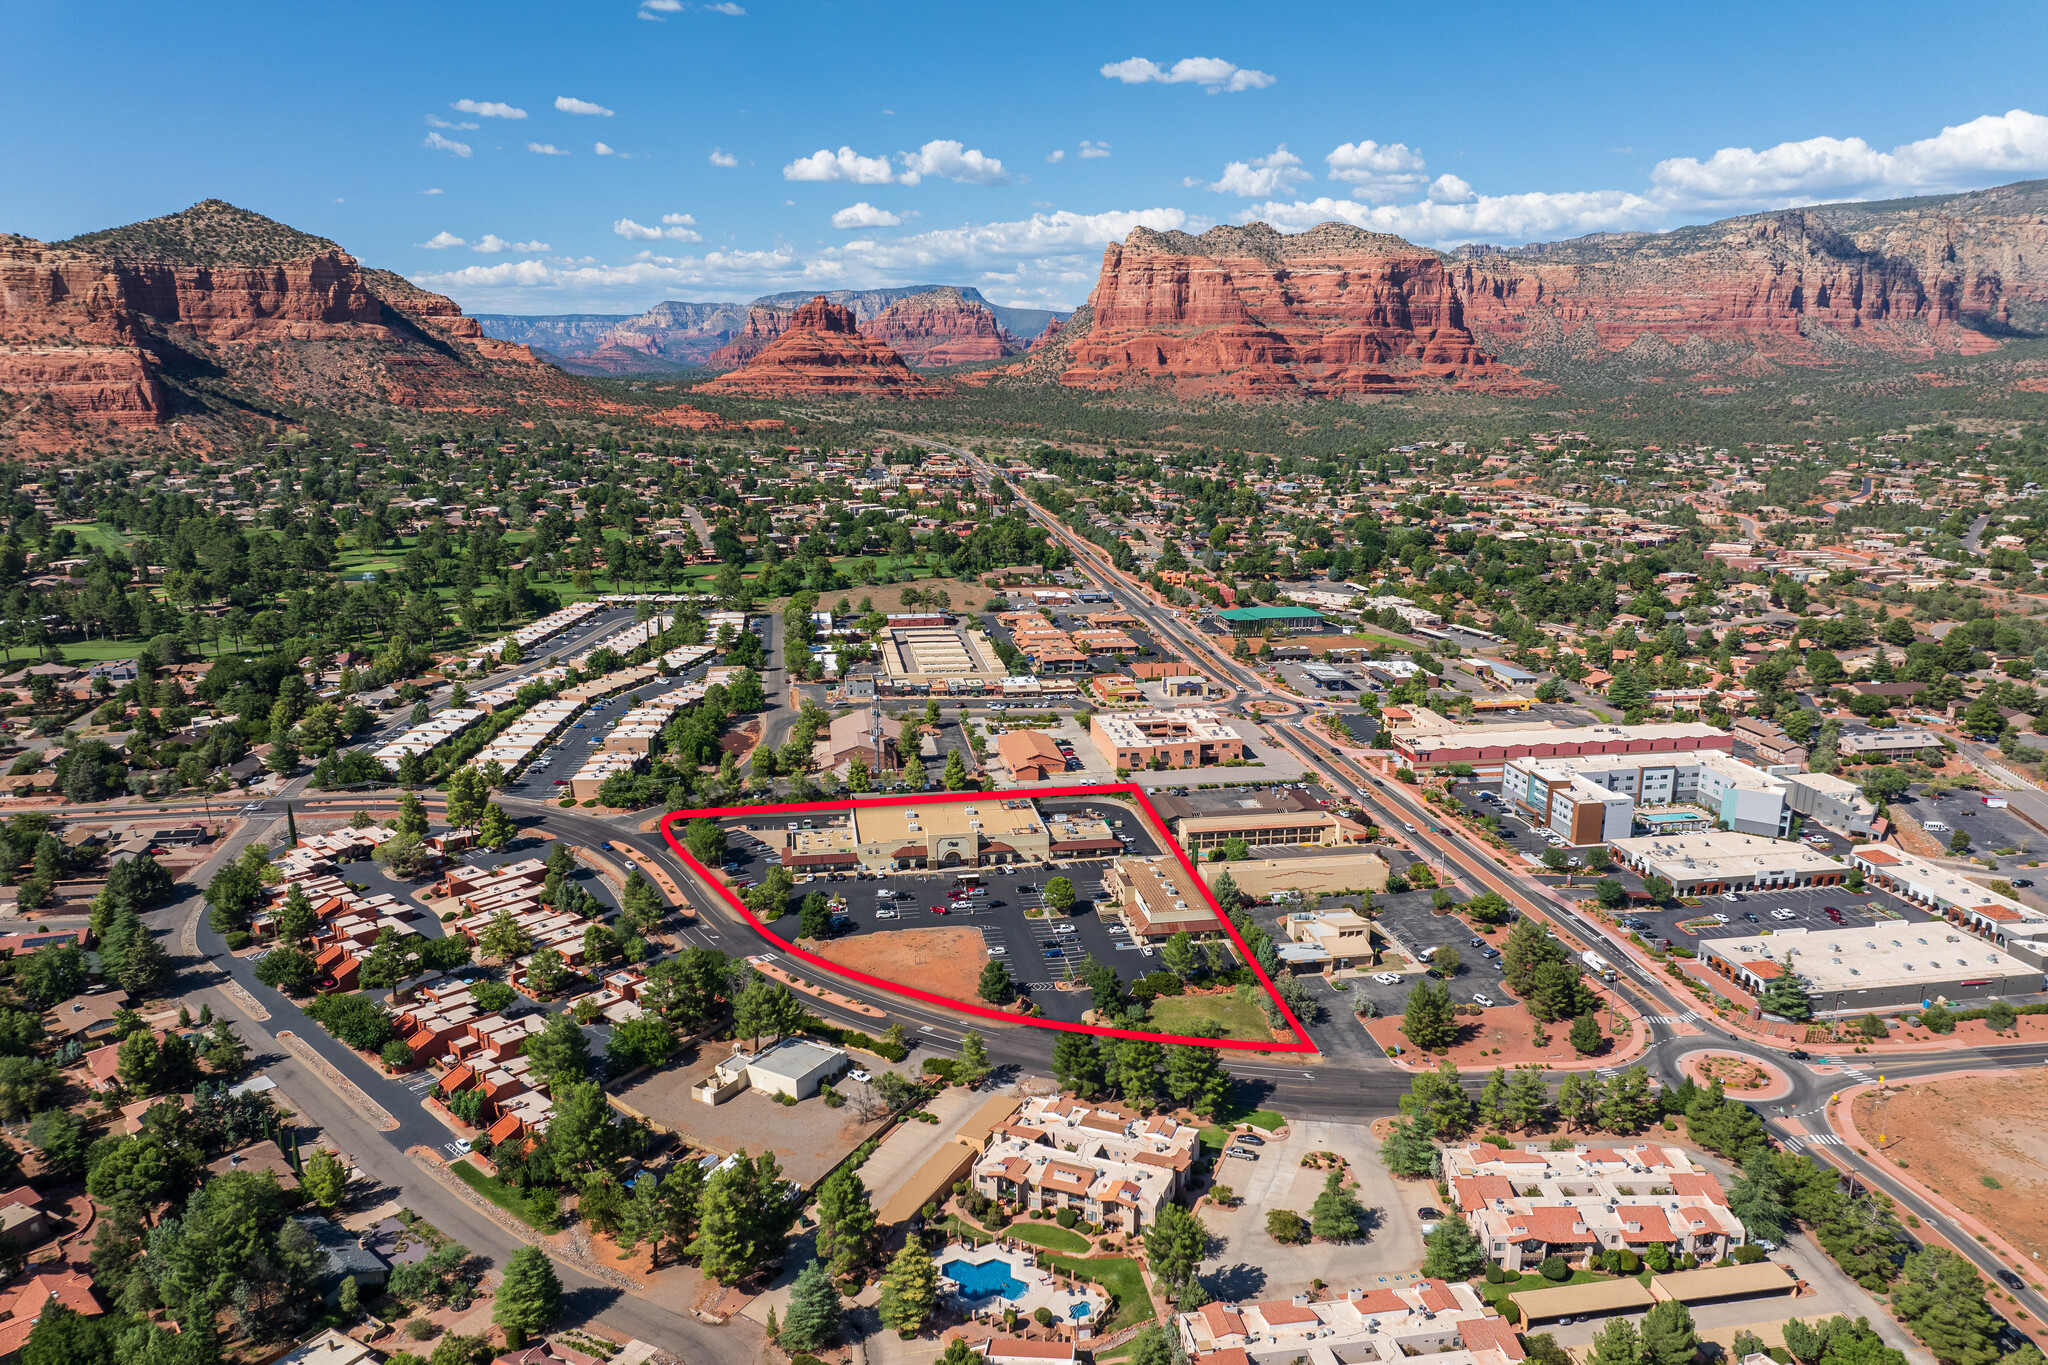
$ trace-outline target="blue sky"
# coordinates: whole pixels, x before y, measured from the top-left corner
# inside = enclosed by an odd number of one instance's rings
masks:
[[[1605,229],[1657,229],[1789,204],[1973,188],[2048,174],[2048,28],[2036,3],[1949,4],[1932,32],[1924,4],[1639,5],[1121,4],[800,3],[796,0],[585,0],[581,3],[211,4],[170,8],[114,2],[7,6],[13,62],[0,89],[0,228],[50,240],[223,198],[339,242],[369,264],[395,269],[479,312],[636,312],[662,299],[747,299],[764,292],[935,282],[975,285],[996,302],[1067,307],[1085,300],[1106,245],[1138,225],[1191,230],[1261,218],[1292,232],[1334,218],[1436,245],[1557,239]]]

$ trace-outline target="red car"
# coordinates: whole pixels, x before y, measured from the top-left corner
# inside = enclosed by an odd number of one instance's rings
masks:
[[[930,912],[937,915],[945,915],[949,913],[948,907],[935,905],[930,907]]]

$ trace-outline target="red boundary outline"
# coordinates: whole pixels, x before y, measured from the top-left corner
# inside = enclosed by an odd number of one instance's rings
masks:
[[[1310,1053],[1318,1050],[1250,952],[1184,851],[1167,834],[1155,810],[1136,783],[1048,789],[1000,789],[994,792],[937,792],[867,799],[708,808],[669,812],[660,822],[660,831],[671,850],[701,879],[769,941],[795,957],[833,975],[855,980],[874,988],[981,1017],[1054,1030],[1147,1041],[1259,1052]],[[805,812],[840,811],[862,807],[973,801],[1105,796],[1111,794],[1133,797],[1163,847],[1171,850],[1282,1014],[1298,1041],[1290,1043],[1208,1038],[1107,1027],[1028,1017],[947,997],[861,972],[804,950],[772,933],[725,884],[690,854],[672,833],[676,822],[702,818],[723,819]]]

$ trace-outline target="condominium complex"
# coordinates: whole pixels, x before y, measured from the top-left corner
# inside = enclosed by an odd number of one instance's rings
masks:
[[[1173,1319],[1182,1347],[1195,1365],[1358,1365],[1401,1365],[1409,1357],[1424,1357],[1433,1365],[1513,1365],[1526,1357],[1513,1325],[1487,1308],[1471,1285],[1429,1278],[1391,1286],[1331,1288],[1327,1297],[1302,1296],[1248,1303],[1213,1302]]]
[[[1052,1211],[1071,1207],[1081,1219],[1131,1234],[1149,1229],[1161,1206],[1182,1194],[1200,1146],[1196,1128],[1162,1116],[1146,1118],[1112,1103],[1091,1105],[1067,1098],[1033,1098],[1007,1123],[997,1129],[990,1144],[973,1168],[972,1179],[979,1192],[1023,1209]]]
[[[1744,1244],[1747,1235],[1717,1180],[1678,1149],[1645,1144],[1621,1148],[1579,1146],[1568,1152],[1504,1149],[1476,1143],[1443,1150],[1443,1168],[1453,1201],[1494,1261],[1510,1272],[1532,1268],[1556,1254],[1579,1268],[1600,1252],[1623,1249],[1642,1253],[1650,1243],[1664,1243],[1673,1257],[1689,1253],[1708,1263]]]

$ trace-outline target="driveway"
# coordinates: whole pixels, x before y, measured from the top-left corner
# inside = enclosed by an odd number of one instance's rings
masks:
[[[1320,1278],[1336,1292],[1353,1287],[1367,1288],[1414,1278],[1425,1250],[1414,1209],[1435,1202],[1428,1182],[1397,1182],[1379,1160],[1380,1145],[1365,1126],[1312,1121],[1292,1123],[1285,1139],[1268,1138],[1256,1163],[1220,1156],[1214,1179],[1235,1191],[1235,1208],[1203,1207],[1200,1215],[1212,1235],[1211,1256],[1202,1263],[1200,1277],[1212,1296],[1223,1301],[1282,1298],[1306,1291]],[[1288,1208],[1306,1217],[1327,1176],[1327,1171],[1302,1166],[1303,1156],[1316,1151],[1334,1152],[1346,1159],[1360,1203],[1370,1212],[1362,1240],[1344,1244],[1312,1242],[1304,1246],[1282,1246],[1264,1230],[1269,1211]]]

